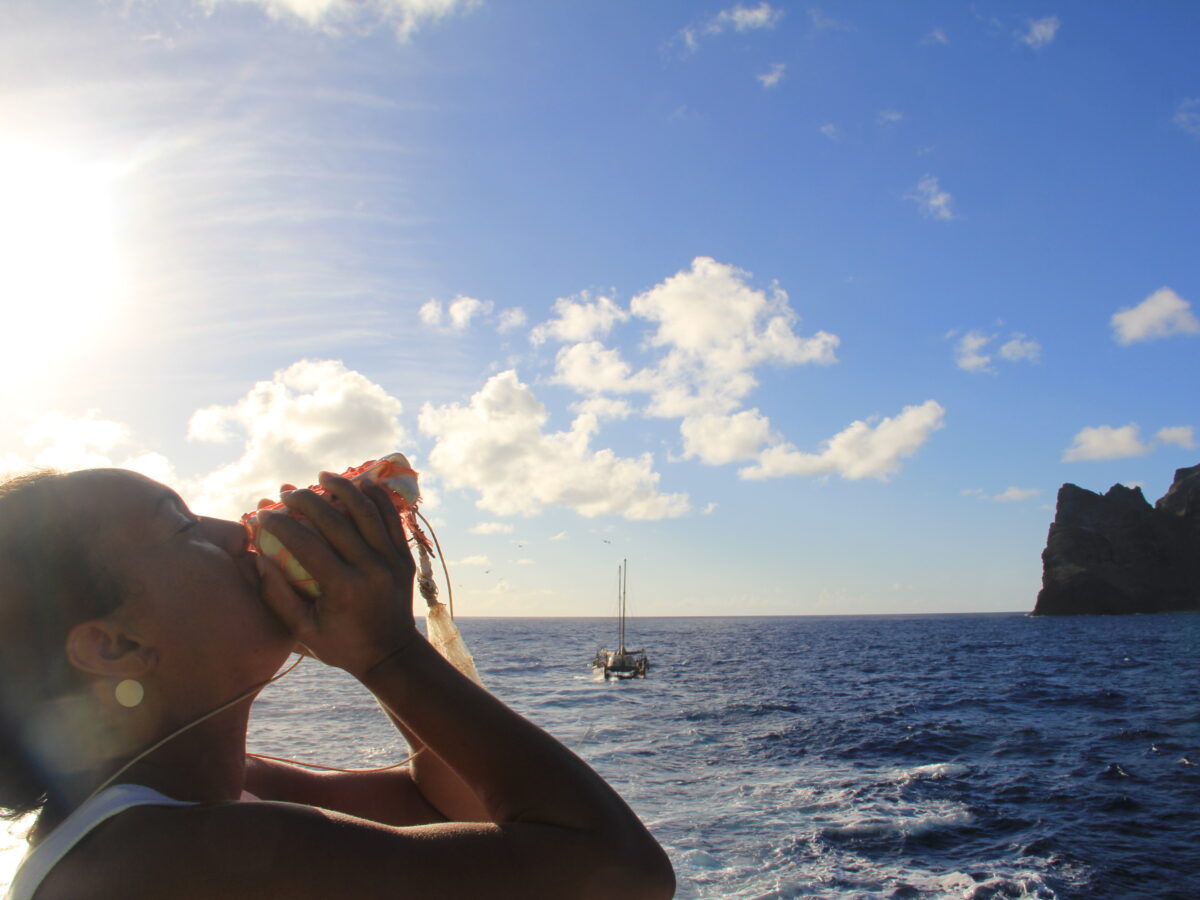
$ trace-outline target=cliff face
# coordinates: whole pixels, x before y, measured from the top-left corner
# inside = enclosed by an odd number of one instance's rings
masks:
[[[1106,614],[1141,613],[1200,609],[1200,465],[1177,470],[1170,490],[1152,508],[1139,489],[1115,485],[1103,496],[1067,483],[1058,492],[1056,515],[1043,554],[1043,583],[1033,614],[1038,615]]]

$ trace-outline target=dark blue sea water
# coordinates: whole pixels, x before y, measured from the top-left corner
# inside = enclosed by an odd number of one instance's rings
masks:
[[[608,683],[594,678],[587,666],[598,644],[612,643],[613,623],[599,620],[461,619],[459,623],[491,690],[575,749],[619,789],[667,847],[677,870],[680,898],[1082,898],[1178,900],[1200,896],[1200,615],[1051,619],[1004,615],[718,619],[640,619],[630,623],[632,646],[645,646],[654,665],[647,680]],[[402,747],[362,689],[336,673],[308,663],[263,694],[252,720],[253,749],[341,764],[367,765],[394,758]]]

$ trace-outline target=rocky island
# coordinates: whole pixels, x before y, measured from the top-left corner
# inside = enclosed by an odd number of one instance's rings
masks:
[[[1058,492],[1056,513],[1043,554],[1043,583],[1033,615],[1121,614],[1200,610],[1200,465],[1177,470],[1170,490],[1151,507],[1139,488],[1114,485],[1104,496],[1071,484],[1064,484]]]

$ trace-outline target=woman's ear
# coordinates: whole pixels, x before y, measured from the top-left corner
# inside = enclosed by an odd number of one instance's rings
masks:
[[[71,665],[82,672],[103,677],[118,678],[137,678],[143,676],[152,669],[156,656],[152,649],[144,645],[113,622],[101,618],[81,623],[72,628],[66,638],[66,653]]]

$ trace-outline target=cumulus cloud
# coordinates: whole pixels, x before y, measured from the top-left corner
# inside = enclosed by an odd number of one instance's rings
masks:
[[[1018,36],[1019,41],[1036,50],[1046,47],[1054,40],[1061,24],[1057,17],[1052,16],[1034,20],[1030,20],[1026,31]]]
[[[970,331],[961,338],[955,348],[955,360],[957,366],[965,371],[976,372],[991,371],[990,364],[993,357],[983,352],[993,338],[976,331]]]
[[[1189,335],[1200,334],[1200,321],[1191,310],[1190,304],[1165,285],[1133,308],[1124,308],[1111,317],[1114,339],[1122,345],[1179,335]]]
[[[233,3],[256,6],[264,10],[270,17],[291,22],[336,35],[348,29],[355,32],[370,31],[377,27],[391,27],[400,41],[406,40],[422,25],[440,20],[460,10],[468,10],[478,5],[477,0],[359,0],[202,0],[208,6]]]
[[[1042,349],[1040,344],[1036,341],[1028,339],[1025,335],[1017,333],[1000,347],[999,354],[1002,359],[1012,362],[1023,361],[1036,362],[1040,359]]]
[[[482,522],[477,524],[470,529],[470,533],[480,535],[511,534],[513,531],[513,526],[507,523],[495,522]]]
[[[472,555],[457,560],[456,564],[460,566],[485,566],[490,565],[490,559],[485,555]]]
[[[995,502],[1018,502],[1031,499],[1037,496],[1041,490],[1034,488],[1022,488],[1011,486],[992,498]]]
[[[747,285],[749,273],[706,257],[697,257],[689,270],[679,272],[631,300],[631,313],[658,326],[648,339],[648,345],[666,351],[655,370],[642,374],[643,382],[653,386],[654,395],[648,413],[663,417],[680,417],[703,413],[730,412],[757,383],[751,371],[760,365],[834,364],[839,337],[821,330],[811,337],[798,336],[793,329],[799,319],[789,305],[787,293],[775,284],[769,293]]]
[[[817,129],[822,135],[832,141],[837,141],[841,139],[842,135],[841,129],[833,123],[824,123]]]
[[[954,200],[952,195],[940,187],[938,178],[930,174],[926,174],[919,181],[913,193],[905,197],[916,202],[923,215],[942,221],[949,221],[958,217],[953,209]]]
[[[787,443],[778,444],[763,451],[755,465],[741,469],[738,474],[745,479],[762,479],[792,475],[820,475],[837,474],[848,480],[871,478],[885,481],[900,468],[900,459],[913,455],[929,438],[933,432],[943,427],[944,409],[936,401],[930,400],[918,406],[906,406],[898,416],[883,419],[874,424],[867,421],[857,421],[824,443],[818,453],[806,453]]]
[[[168,459],[159,453],[145,449],[137,442],[128,426],[113,420],[101,418],[98,410],[90,410],[82,416],[75,416],[56,411],[47,412],[26,426],[20,433],[25,452],[8,454],[0,458],[0,472],[7,474],[41,468],[49,468],[68,472],[82,469],[115,467],[137,471],[161,482],[171,484],[176,481],[176,474]]]
[[[900,111],[893,109],[879,111],[876,118],[877,123],[884,126],[898,123],[904,119],[904,115]]]
[[[1200,137],[1200,98],[1191,98],[1181,101],[1172,120],[1179,128],[1192,135]]]
[[[417,312],[422,323],[432,328],[444,328],[454,332],[464,332],[474,319],[490,315],[494,305],[491,301],[483,301],[467,296],[460,295],[448,303],[444,310],[441,301],[432,299],[423,304]],[[518,319],[515,326],[524,323],[524,313],[519,308],[502,312],[499,330],[506,330],[504,326],[514,318]]]
[[[616,323],[626,321],[630,316],[610,298],[602,296],[593,301],[587,291],[577,295],[578,299],[571,297],[557,299],[554,304],[555,318],[540,324],[531,330],[530,337],[531,342],[538,345],[552,339],[562,342],[588,341],[608,334]]]
[[[784,75],[786,67],[785,63],[774,63],[767,72],[755,76],[765,88],[770,88],[776,86],[782,79]]]
[[[962,336],[955,345],[954,356],[956,365],[962,370],[975,373],[986,372],[992,373],[996,371],[992,364],[995,358],[988,350],[990,344],[998,339],[999,335],[983,333],[977,330],[971,330]],[[1040,360],[1042,348],[1039,343],[1018,332],[1014,332],[1007,341],[1000,346],[997,352],[998,359],[1008,362],[1036,362]],[[951,331],[947,337],[954,337],[958,331]]]
[[[1194,449],[1196,445],[1193,428],[1189,426],[1174,426],[1161,428],[1155,435],[1155,440],[1161,444],[1171,444],[1186,449]]]
[[[626,400],[598,395],[587,397],[570,405],[572,412],[590,414],[600,420],[609,419],[617,420],[629,418],[633,411],[631,406]]]
[[[650,398],[644,412],[654,417],[674,418],[734,412],[746,394],[758,384],[753,371],[759,365],[827,364],[836,362],[837,336],[821,331],[809,338],[794,333],[797,317],[788,304],[787,293],[775,285],[769,293],[747,285],[747,272],[706,257],[697,257],[689,270],[681,271],[631,300],[630,314],[656,326],[647,339],[647,348],[661,352],[655,363],[636,371],[616,351],[596,341],[579,342],[559,350],[553,380],[586,395],[645,393]]]
[[[280,483],[311,484],[320,470],[340,470],[405,447],[408,438],[397,417],[401,411],[401,402],[363,375],[334,360],[302,360],[274,374],[271,379],[257,382],[243,398],[228,406],[215,405],[196,411],[189,423],[189,438],[197,441],[230,442],[240,435],[244,441],[239,458],[188,485],[195,507],[205,514],[235,517],[253,507],[259,497],[276,496]]]
[[[501,334],[523,327],[527,321],[527,317],[525,311],[519,307],[514,307],[501,311],[498,316],[497,329]]]
[[[597,430],[597,417],[585,413],[576,417],[567,431],[546,432],[548,413],[529,388],[511,370],[494,375],[466,404],[424,405],[419,417],[420,430],[436,439],[428,463],[449,488],[469,488],[479,493],[478,507],[493,513],[531,515],[551,506],[570,508],[586,517],[615,514],[635,521],[680,516],[690,509],[686,494],[660,494],[651,454],[622,459],[608,449],[592,450],[590,443]]]
[[[697,49],[702,37],[719,35],[728,31],[743,32],[772,29],[777,25],[783,14],[783,10],[772,7],[764,0],[756,6],[736,5],[721,11],[700,25],[690,25],[681,30],[679,37],[688,49],[693,51]]]
[[[1063,462],[1113,460],[1139,456],[1151,452],[1152,446],[1142,442],[1139,436],[1139,427],[1135,424],[1131,423],[1120,427],[1107,426],[1085,427],[1075,435],[1072,444],[1064,453],[1062,458]]]
[[[707,465],[721,465],[755,457],[761,447],[770,437],[770,421],[755,408],[730,415],[703,415],[684,418],[679,429],[683,438],[685,458],[697,458]]]

